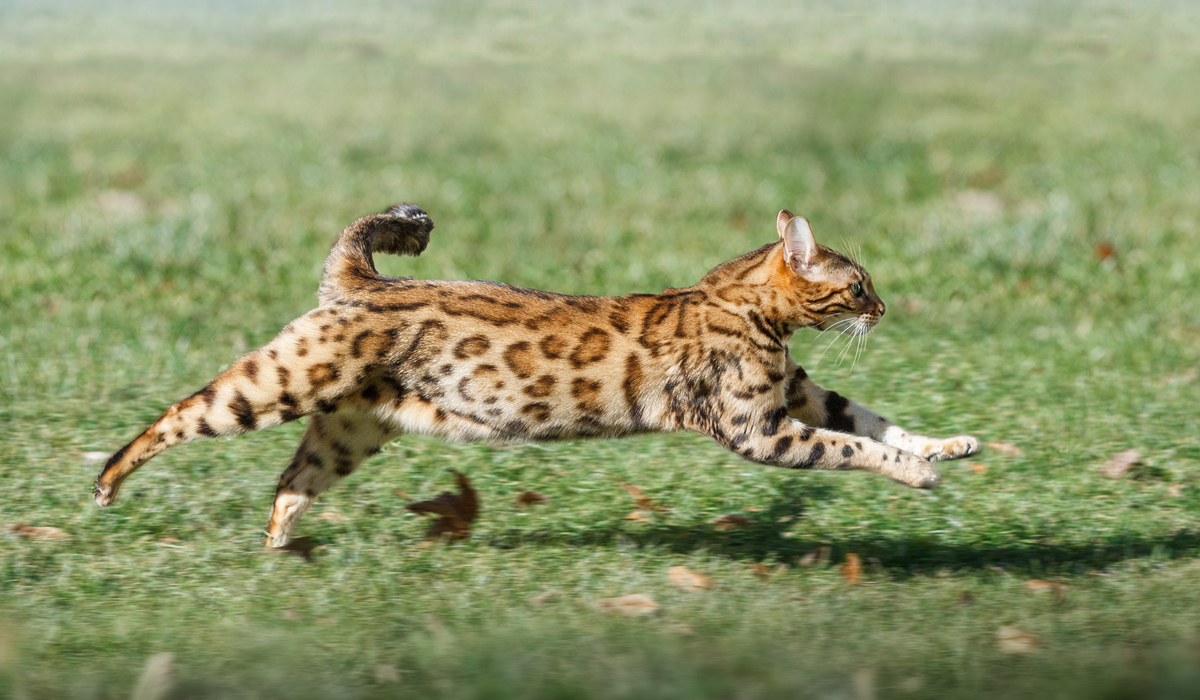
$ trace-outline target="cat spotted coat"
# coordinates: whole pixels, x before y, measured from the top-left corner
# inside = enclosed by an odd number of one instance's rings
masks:
[[[342,232],[325,264],[317,308],[292,322],[267,345],[241,358],[200,391],[174,405],[138,437],[112,455],[97,479],[94,494],[99,505],[113,504],[121,483],[144,463],[173,445],[202,438],[235,435],[308,417],[304,437],[278,484],[266,542],[280,547],[313,500],[391,440],[409,432],[459,441],[505,440],[533,441],[612,437],[654,432],[694,431],[753,462],[797,469],[873,471],[912,487],[932,488],[940,479],[930,461],[962,457],[978,451],[978,440],[968,436],[937,439],[911,434],[861,406],[816,385],[788,354],[788,338],[799,329],[836,327],[853,334],[867,334],[886,311],[865,269],[841,254],[816,243],[807,221],[782,210],[777,218],[779,240],[717,267],[691,287],[620,297],[569,296],[485,281],[434,281],[382,277],[373,265],[372,252],[418,255],[426,248],[433,223],[416,205],[399,205],[384,213],[361,218]]]

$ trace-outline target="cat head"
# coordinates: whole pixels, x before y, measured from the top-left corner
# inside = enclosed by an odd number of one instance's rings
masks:
[[[777,216],[777,229],[782,242],[783,258],[787,271],[784,275],[789,294],[795,306],[798,325],[822,330],[833,329],[849,335],[865,335],[876,325],[885,312],[885,305],[876,293],[870,276],[859,264],[841,253],[817,243],[807,220],[783,209]]]

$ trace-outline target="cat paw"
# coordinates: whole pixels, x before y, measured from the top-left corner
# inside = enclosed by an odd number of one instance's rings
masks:
[[[105,489],[98,484],[94,487],[93,498],[98,505],[103,507],[111,505],[116,499],[116,495],[115,490],[111,488]]]
[[[961,435],[939,441],[932,450],[922,456],[931,461],[940,461],[963,458],[977,453],[980,448],[979,440],[974,437],[965,435]]]
[[[897,468],[887,470],[885,473],[894,480],[910,487],[924,489],[934,489],[940,484],[941,477],[930,461],[915,455],[905,455],[905,458]]]

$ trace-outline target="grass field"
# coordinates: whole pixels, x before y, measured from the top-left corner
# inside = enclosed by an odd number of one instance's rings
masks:
[[[0,523],[60,527],[70,539],[43,542],[0,531],[0,698],[127,698],[150,654],[175,654],[177,698],[819,698],[1200,697],[1200,111],[1200,7],[1172,2],[567,3],[471,2],[297,4],[40,2],[0,3]],[[259,551],[274,486],[303,429],[295,424],[233,440],[180,446],[142,468],[110,510],[92,504],[93,453],[114,451],[170,405],[314,305],[322,258],[345,223],[397,201],[419,202],[438,224],[423,257],[380,260],[385,273],[449,279],[481,278],[572,293],[619,294],[692,284],[711,266],[772,240],[780,207],[807,215],[823,243],[858,247],[890,311],[855,366],[809,332],[794,338],[791,352],[817,380],[920,432],[1014,443],[1021,451],[943,465],[944,486],[926,494],[866,474],[801,474],[746,464],[698,435],[507,447],[402,439],[322,498],[298,531],[321,545],[309,561]],[[425,524],[393,489],[425,499],[450,486],[454,467],[475,481],[485,509],[470,540],[451,546],[423,546]],[[632,593],[654,596],[661,613],[633,620],[598,612],[599,599]],[[645,523],[625,520],[635,505],[619,484],[636,484],[669,509]],[[1042,640],[1030,654],[1002,654],[995,634],[1012,625]],[[676,564],[712,577],[718,588],[688,594],[667,582]],[[1107,458],[1134,448],[1143,464],[1121,480],[1100,475]],[[865,561],[862,587],[849,585],[839,568],[849,553]],[[751,525],[723,532],[710,523],[725,512],[749,516]],[[1030,578],[1066,583],[1065,596],[1027,591]],[[521,510],[512,499],[527,488],[545,493],[548,503]],[[830,560],[805,567],[797,559],[825,547]]]

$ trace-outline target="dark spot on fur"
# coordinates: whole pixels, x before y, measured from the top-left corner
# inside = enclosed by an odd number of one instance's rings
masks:
[[[363,399],[369,402],[376,402],[380,397],[380,392],[378,387],[373,384],[368,385],[362,390],[361,395]]]
[[[551,375],[543,375],[523,389],[524,393],[533,398],[544,398],[550,395],[557,381],[555,377]]]
[[[824,455],[825,451],[825,446],[819,442],[810,450],[809,454],[805,460],[797,464],[795,468],[804,469],[808,469],[815,465]]]
[[[340,375],[338,368],[332,363],[319,363],[308,368],[307,373],[308,379],[314,391],[318,390],[327,385],[337,381]]]
[[[766,424],[761,432],[765,436],[773,436],[778,433],[780,425],[783,420],[787,418],[787,411],[786,407],[778,407],[766,415]]]
[[[246,430],[251,430],[255,428],[256,422],[255,412],[246,397],[239,390],[235,395],[229,405],[230,410],[232,411],[239,425]]]
[[[456,358],[461,360],[476,357],[485,353],[490,347],[491,343],[487,338],[481,335],[477,335],[462,340],[456,345],[453,353]]]
[[[539,342],[539,347],[544,356],[549,359],[560,359],[567,351],[567,342],[555,335],[548,335]]]
[[[587,365],[603,360],[607,355],[611,346],[611,338],[607,332],[598,328],[591,328],[582,335],[568,359],[573,368],[578,369]]]
[[[546,422],[551,416],[552,407],[548,403],[540,402],[536,402],[525,405],[521,410],[522,414],[531,418],[538,422]]]
[[[218,434],[203,417],[198,421],[197,428],[197,432],[201,435],[208,437],[216,437]]]
[[[774,449],[774,457],[777,459],[786,454],[791,447],[794,439],[790,436],[781,436],[776,442]]]
[[[825,398],[826,420],[826,427],[835,431],[849,433],[853,433],[855,425],[853,417],[849,416],[846,412],[850,402],[836,392],[830,392]]]
[[[847,457],[848,458],[852,456],[854,451],[850,445],[843,446],[842,453],[843,457]]]
[[[503,358],[507,366],[521,379],[530,378],[538,365],[529,343],[525,341],[520,341],[509,346],[503,353]]]

